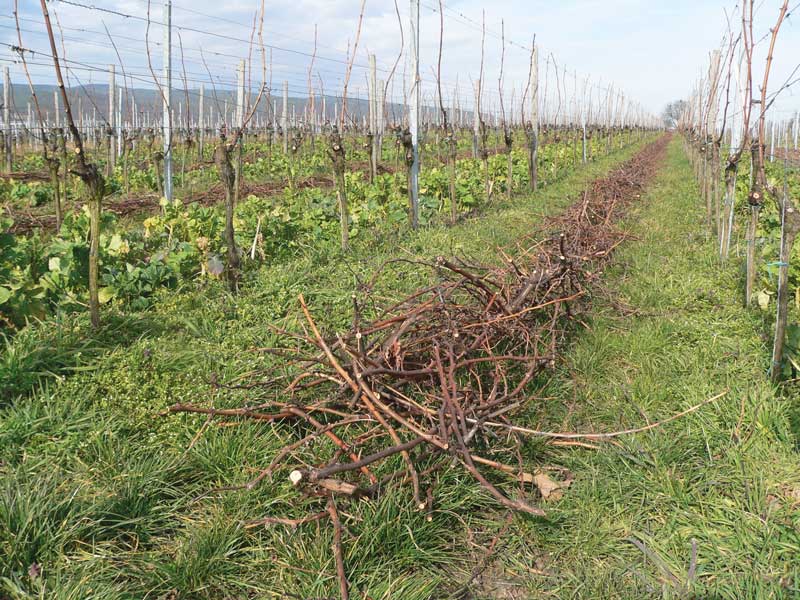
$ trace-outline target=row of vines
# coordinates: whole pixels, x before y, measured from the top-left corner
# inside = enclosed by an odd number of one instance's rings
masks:
[[[158,165],[149,164],[144,146],[125,157],[130,164],[116,166],[106,180],[108,199],[101,217],[99,245],[100,271],[99,303],[115,302],[137,310],[148,306],[159,288],[222,277],[227,253],[224,208],[214,201],[216,175],[207,156],[178,157],[178,161],[189,163],[184,174],[175,178],[182,193],[171,202],[158,195]],[[56,311],[79,311],[87,305],[91,215],[83,199],[83,185],[71,178],[65,188],[42,177],[30,177],[42,171],[42,155],[28,150],[19,162],[27,177],[8,176],[0,180],[0,193],[9,199],[6,215],[0,221],[0,316],[6,329],[20,328],[30,319],[42,319]],[[245,272],[261,264],[286,260],[302,250],[339,237],[340,218],[336,193],[327,178],[325,149],[319,145],[288,157],[253,134],[243,145],[243,190],[250,190],[235,207],[234,229]],[[345,178],[349,200],[349,237],[354,240],[379,232],[388,235],[404,230],[407,219],[406,177],[393,166],[393,152],[386,152],[387,168],[371,182],[363,170],[348,171]],[[478,211],[507,193],[507,156],[495,153],[488,160],[491,193],[487,199],[482,163],[467,156],[457,161],[456,190],[459,216]],[[452,213],[446,169],[433,154],[420,175],[420,225],[447,220]],[[575,167],[573,144],[555,137],[538,154],[539,171],[543,186],[553,182]],[[590,146],[590,158],[640,138],[634,132],[606,134],[599,131]],[[514,166],[512,184],[519,191],[530,186],[525,152],[514,150],[510,155]],[[54,204],[58,187],[62,218],[56,229]],[[353,133],[354,146],[364,138]],[[352,157],[357,162],[363,150]]]
[[[60,54],[46,4],[42,2],[42,16],[50,41],[50,56],[61,91],[54,102],[63,104],[67,128],[53,126],[44,114],[27,66],[34,56],[25,44],[17,21],[17,52],[37,119],[21,129],[9,130],[8,110],[2,145],[7,173],[0,181],[0,195],[8,199],[0,223],[0,328],[14,332],[32,319],[88,308],[93,326],[99,326],[101,306],[111,303],[136,310],[147,308],[161,289],[222,279],[235,294],[250,270],[259,265],[289,260],[298,253],[330,246],[337,237],[345,254],[353,240],[402,235],[402,231],[439,222],[457,222],[519,192],[550,184],[578,166],[642,140],[653,122],[622,97],[609,92],[605,98],[592,100],[585,84],[580,98],[577,80],[569,107],[556,70],[558,103],[548,122],[538,112],[546,114],[547,92],[539,94],[537,47],[531,50],[531,73],[525,84],[521,107],[503,105],[503,61],[501,57],[499,96],[502,120],[480,112],[484,81],[478,81],[473,128],[453,121],[453,111],[444,107],[439,73],[439,110],[426,106],[427,119],[415,130],[408,111],[397,116],[396,107],[377,109],[375,93],[369,122],[347,114],[347,87],[361,29],[362,13],[333,122],[327,113],[314,112],[313,89],[306,119],[288,121],[285,96],[283,119],[260,119],[261,104],[271,107],[268,88],[262,83],[255,100],[240,92],[234,123],[226,122],[224,109],[213,129],[188,114],[184,123],[162,122],[161,127],[137,127],[113,121],[111,107],[105,124],[86,127],[84,117],[74,118],[62,72],[66,59]],[[267,65],[263,36],[264,3],[253,21],[250,52],[261,55],[262,78],[266,81]],[[386,127],[382,122],[391,113],[397,119]],[[238,81],[244,91],[244,63]]]
[[[757,7],[748,0],[734,11],[739,20],[730,21],[720,49],[712,52],[707,77],[699,82],[691,98],[681,104],[682,112],[678,125],[684,130],[687,147],[704,199],[708,232],[716,237],[721,261],[739,257],[743,258],[742,305],[765,313],[767,323],[773,327],[772,359],[768,368],[774,382],[795,379],[800,371],[800,325],[796,316],[800,310],[800,249],[794,245],[800,229],[800,154],[798,150],[800,114],[796,113],[781,117],[775,106],[777,99],[799,81],[791,77],[775,86],[776,51],[782,26],[790,16],[789,1],[780,2],[777,17],[763,36],[758,36]],[[758,58],[758,52],[766,52],[763,63]]]

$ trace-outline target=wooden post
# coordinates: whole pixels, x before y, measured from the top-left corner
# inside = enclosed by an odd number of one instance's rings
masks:
[[[770,151],[769,158],[770,162],[774,162],[775,156],[775,149],[776,127],[776,122],[773,120],[771,124],[770,141]]]
[[[530,94],[530,109],[531,113],[530,132],[530,159],[529,174],[531,189],[535,191],[538,189],[538,159],[539,137],[539,93],[538,70],[538,48],[534,45],[531,54],[530,81],[529,80]]]
[[[376,58],[374,54],[369,54],[369,66],[370,70],[369,81],[369,129],[372,136],[372,142],[370,150],[372,158],[371,161],[371,179],[374,180],[377,176],[377,165],[379,160],[378,151],[378,101],[377,78]]]
[[[775,334],[770,372],[772,382],[776,383],[780,380],[784,349],[788,314],[789,276],[789,263],[795,239],[800,231],[800,215],[788,197],[788,192],[785,184],[781,204],[783,213],[782,218],[783,227],[780,245],[778,279],[778,293]]]
[[[474,87],[474,91],[475,99],[473,111],[473,158],[477,159],[479,155],[480,116],[480,82],[475,82]]]
[[[288,102],[288,81],[284,81],[283,86],[283,99],[281,121],[281,125],[283,132],[283,148],[284,154],[288,154],[289,138],[289,125]]]
[[[55,123],[56,128],[61,126],[60,113],[60,108],[59,91],[54,89],[54,101]]]
[[[718,49],[712,53],[711,59],[709,98],[706,126],[708,171],[707,182],[707,194],[714,210],[714,231],[719,234],[721,230],[720,222],[721,218],[719,198],[717,194],[718,188],[717,175],[719,174],[718,155],[715,145],[719,104],[718,103],[718,92],[721,73],[720,69],[721,53]]]
[[[172,42],[171,31],[171,0],[166,0],[163,9],[164,28],[163,89],[163,120],[162,124],[163,132],[164,196],[168,201],[172,201],[173,193],[172,168],[172,123],[171,100],[172,75],[171,66],[171,46]]]
[[[3,90],[4,102],[3,106],[4,128],[4,141],[5,169],[7,173],[11,173],[13,165],[11,123],[11,113],[10,111],[11,97],[10,68],[7,65],[4,69],[4,83]]]
[[[116,90],[115,79],[115,67],[113,64],[109,66],[109,73],[108,96],[109,100],[108,107],[108,125],[112,133],[106,132],[108,139],[109,148],[107,158],[108,162],[106,172],[109,177],[115,164],[116,156],[116,141],[113,133],[115,126],[115,94]],[[56,118],[58,123],[58,108],[56,111]]]
[[[237,127],[241,128],[244,126],[245,112],[245,83],[244,79],[245,69],[245,62],[243,59],[239,65],[237,72],[237,94],[236,117],[235,121]]]
[[[198,143],[200,156],[202,157],[205,132],[204,113],[204,86],[201,82],[199,89],[199,94],[198,123]]]
[[[382,80],[378,80],[378,93],[377,104],[378,108],[377,115],[378,123],[376,137],[376,147],[377,159],[376,164],[382,159],[382,145],[385,128],[385,82]]]
[[[409,119],[411,139],[413,151],[413,160],[410,172],[410,196],[411,200],[410,213],[411,226],[414,230],[418,227],[419,215],[419,200],[418,195],[419,173],[419,134],[418,130],[419,118],[420,91],[419,62],[419,0],[410,0],[411,47],[412,51],[411,57],[412,63],[411,75],[413,79],[410,97],[411,103],[409,110]]]
[[[117,102],[115,122],[115,132],[117,143],[116,147],[117,153],[117,157],[121,157],[123,149],[122,144],[123,114],[122,115],[123,99],[122,87],[117,90]]]

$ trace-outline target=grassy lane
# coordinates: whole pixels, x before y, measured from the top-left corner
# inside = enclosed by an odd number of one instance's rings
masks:
[[[531,421],[545,430],[610,431],[657,421],[727,389],[729,394],[715,404],[654,430],[593,449],[554,449],[531,443],[527,451],[538,460],[569,468],[576,478],[562,500],[552,505],[547,523],[518,520],[481,586],[483,597],[634,598],[676,597],[743,599],[800,597],[800,463],[790,417],[798,398],[780,398],[764,377],[769,353],[761,334],[762,317],[745,311],[738,305],[740,276],[735,266],[720,268],[713,245],[702,236],[702,206],[678,138],[670,146],[667,165],[630,222],[636,239],[618,252],[606,276],[607,292],[595,296],[593,318],[575,340],[560,376],[550,383],[543,394],[555,398],[531,414]]]
[[[351,254],[343,257],[334,243],[316,245],[298,259],[250,273],[244,292],[232,299],[219,285],[162,294],[155,311],[125,316],[104,313],[104,330],[90,338],[83,315],[27,327],[0,354],[0,389],[7,390],[0,409],[0,598],[97,599],[149,599],[329,597],[337,593],[330,528],[317,522],[293,528],[244,529],[241,522],[265,516],[304,516],[310,511],[281,472],[252,492],[234,492],[198,498],[213,488],[246,482],[297,434],[293,425],[211,427],[191,445],[205,419],[195,416],[157,417],[157,413],[175,402],[209,403],[218,408],[258,402],[258,389],[234,390],[212,385],[211,380],[230,383],[268,369],[276,358],[253,349],[276,345],[271,323],[292,326],[298,317],[297,295],[302,291],[320,321],[328,330],[349,324],[352,290],[388,258],[464,254],[478,261],[497,261],[496,246],[510,246],[545,215],[558,213],[576,199],[588,181],[601,176],[636,150],[631,148],[574,173],[534,195],[498,203],[483,214],[453,227],[429,227],[415,234],[360,236]],[[434,520],[414,510],[408,491],[396,490],[373,502],[357,502],[346,511],[346,562],[353,589],[374,598],[426,599],[449,589],[473,555],[472,545],[498,528],[497,504],[460,469],[443,472],[437,484]],[[430,280],[429,268],[397,263],[376,296],[393,299]]]

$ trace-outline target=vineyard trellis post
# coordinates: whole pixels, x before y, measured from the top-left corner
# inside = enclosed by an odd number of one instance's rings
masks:
[[[244,133],[246,125],[245,90],[245,71],[246,65],[245,60],[241,60],[237,70],[237,98],[234,143],[232,152],[235,152],[234,173],[234,185],[232,201],[226,201],[226,226],[225,230],[226,242],[229,246],[229,282],[233,292],[238,284],[239,253],[236,247],[235,238],[233,230],[234,211],[239,199],[241,185]]]
[[[770,149],[769,158],[770,162],[774,162],[775,158],[775,150],[776,128],[776,121],[773,120],[771,124],[770,141]]]
[[[241,61],[237,69],[237,100],[235,118],[236,127],[243,128],[244,122],[243,124],[245,113],[245,83],[244,78],[245,66],[245,62]]]
[[[376,58],[375,54],[369,54],[369,66],[370,70],[369,81],[369,110],[370,116],[369,131],[372,143],[370,149],[371,156],[370,165],[371,169],[370,178],[373,182],[377,176],[377,168],[379,160],[378,149],[378,109],[379,111],[377,80],[377,73]]]
[[[725,105],[719,134],[714,133],[713,150],[716,159],[715,170],[715,185],[718,189],[720,184],[720,165],[721,148],[725,137],[727,122],[732,122],[728,128],[729,136],[729,149],[724,172],[724,198],[722,202],[722,213],[719,228],[720,255],[723,261],[727,259],[729,253],[731,234],[734,221],[734,210],[738,165],[741,156],[748,143],[748,125],[752,103],[752,76],[750,68],[749,43],[744,27],[738,39],[744,41],[738,63],[734,69],[735,51],[738,42],[731,33],[727,58],[727,69],[725,99]],[[751,260],[750,253],[753,248],[752,237],[747,233],[747,262]],[[732,105],[733,113],[729,114],[731,83],[735,79],[735,88]],[[743,81],[742,69],[747,64],[747,74]],[[736,119],[741,110],[742,118]],[[750,294],[749,289],[745,296],[749,298]],[[743,15],[747,13],[743,8]]]
[[[539,135],[539,114],[538,49],[534,42],[531,55],[530,79],[529,84],[531,92],[531,103],[529,153],[529,177],[531,189],[535,191],[538,189],[538,157]]]
[[[480,83],[477,81],[474,85],[474,94],[475,98],[473,112],[473,158],[476,159],[479,157],[479,146],[480,124]]]
[[[788,196],[788,184],[785,179],[779,204],[782,224],[778,264],[778,290],[775,332],[772,361],[770,373],[773,382],[778,382],[781,376],[788,315],[789,285],[789,264],[795,240],[800,232],[800,214]]]
[[[794,137],[793,144],[795,150],[798,150],[798,144],[800,140],[800,110],[795,115],[795,119],[793,131]]]
[[[59,94],[58,90],[54,90],[54,103],[55,123],[55,127],[57,128],[61,127],[60,112],[60,105],[59,98],[58,94]]]
[[[582,142],[582,163],[585,164],[587,163],[587,135],[586,116],[585,114],[581,116]]]
[[[7,65],[4,69],[4,96],[3,100],[4,134],[4,143],[5,169],[7,173],[11,173],[13,164],[12,152],[11,129],[10,109],[11,97],[10,68]]]
[[[783,0],[776,25],[770,29],[771,37],[763,83],[761,87],[760,115],[758,132],[759,170],[761,183],[777,201],[781,216],[781,238],[778,263],[778,291],[772,361],[770,372],[773,383],[777,383],[781,378],[786,332],[789,310],[789,299],[788,294],[790,261],[795,240],[800,231],[800,211],[789,196],[788,183],[784,178],[783,192],[779,198],[776,189],[770,187],[767,182],[764,155],[766,148],[766,112],[769,107],[767,103],[767,85],[773,61],[773,54],[778,33],[788,13],[789,0]],[[773,120],[770,152],[772,161],[774,155],[775,123]]]
[[[721,52],[717,49],[712,52],[709,76],[709,100],[707,108],[705,139],[706,143],[706,154],[708,169],[706,180],[706,194],[713,211],[712,231],[719,236],[722,229],[719,197],[718,193],[719,161],[719,150],[716,143],[716,135],[719,104],[718,99],[719,84],[721,75]]]
[[[199,102],[197,123],[198,131],[198,150],[200,158],[202,159],[205,133],[204,112],[204,85],[201,83],[199,87]]]
[[[419,0],[410,0],[410,10],[411,56],[412,66],[411,70],[412,82],[410,97],[409,122],[413,156],[413,162],[411,166],[409,177],[410,195],[410,219],[412,228],[417,229],[419,220],[418,195],[419,171],[419,134],[418,130],[419,122],[420,84],[419,67],[419,16],[420,12]]]
[[[122,89],[121,87],[117,90],[116,105],[115,127],[116,145],[116,157],[122,157],[124,151],[123,136],[123,130],[125,129],[123,121],[123,96]]]
[[[379,79],[378,84],[378,91],[377,104],[378,108],[377,121],[376,144],[376,152],[379,162],[382,158],[383,139],[385,127],[385,81]]]
[[[283,149],[284,155],[288,154],[289,139],[288,136],[289,125],[288,102],[288,81],[284,81],[283,86],[281,125],[283,140]]]
[[[164,81],[163,90],[163,124],[164,184],[164,196],[168,201],[172,201],[173,193],[172,168],[172,126],[171,103],[172,74],[171,70],[172,56],[171,16],[172,12],[172,5],[171,0],[165,0],[163,9],[164,13],[164,52],[163,77]]]
[[[442,92],[442,83],[441,70],[444,32],[444,12],[443,0],[439,0],[440,29],[438,58],[436,74],[437,88],[438,92],[440,125],[444,138],[446,149],[446,160],[449,183],[449,200],[451,212],[451,222],[455,223],[458,218],[458,211],[456,187],[457,142],[454,124],[449,120]],[[451,119],[455,118],[455,109],[452,110]],[[437,149],[441,148],[437,140]]]
[[[114,167],[116,155],[114,130],[115,120],[114,122],[115,112],[115,93],[116,89],[115,80],[115,66],[110,63],[109,68],[108,99],[108,110],[107,127],[105,132],[108,146],[107,153],[106,176],[110,176]],[[57,127],[60,120],[58,107],[56,104],[56,115]]]

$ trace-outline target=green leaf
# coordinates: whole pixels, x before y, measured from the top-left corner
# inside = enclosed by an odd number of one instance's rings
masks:
[[[766,310],[769,308],[770,298],[770,294],[762,290],[757,295],[757,301],[759,306],[762,310]]]
[[[104,304],[116,297],[116,290],[110,287],[104,287],[99,289],[98,296],[100,304]]]
[[[113,252],[118,251],[122,245],[123,241],[122,237],[118,234],[114,234],[111,238],[108,245],[108,249]]]
[[[6,302],[10,299],[12,295],[12,291],[6,287],[0,286],[0,306]]]

